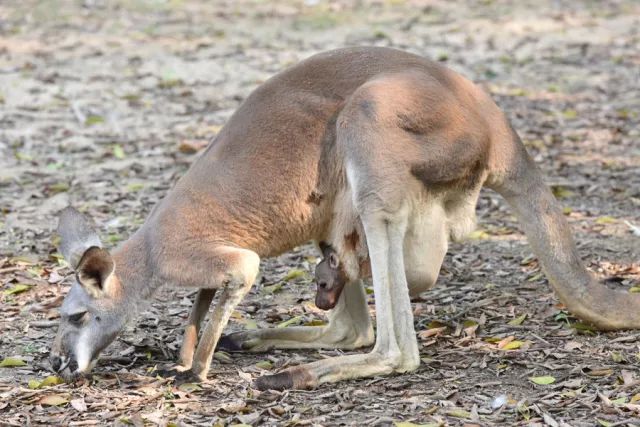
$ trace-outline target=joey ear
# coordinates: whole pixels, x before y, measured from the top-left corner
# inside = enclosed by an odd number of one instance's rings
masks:
[[[59,220],[57,231],[61,239],[59,246],[60,251],[72,268],[77,269],[79,262],[87,250],[93,247],[101,248],[102,245],[98,236],[94,230],[91,221],[81,213],[74,208],[70,206],[62,210]]]
[[[321,240],[318,244],[320,249],[322,253],[323,258],[329,258],[329,257],[331,253],[335,253],[335,251],[332,245]]]
[[[329,267],[335,270],[339,267],[340,262],[338,257],[334,251],[330,251],[328,258]]]
[[[76,274],[77,280],[85,289],[89,294],[95,298],[114,296],[116,292],[117,281],[113,274],[115,268],[115,264],[111,256],[107,250],[95,246],[88,249],[81,258],[76,268]]]
[[[323,241],[321,241],[317,243],[324,257],[327,250],[331,249],[331,246],[325,242]]]

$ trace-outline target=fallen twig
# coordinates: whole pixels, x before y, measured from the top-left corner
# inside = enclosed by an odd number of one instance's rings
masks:
[[[640,236],[640,227],[635,225],[630,222],[625,220],[625,224],[630,228],[633,235]]]
[[[23,270],[23,267],[17,266],[12,266],[14,267],[9,267],[1,268],[0,270],[0,274]]]
[[[40,321],[34,321],[30,322],[30,326],[32,327],[39,328],[49,328],[57,326],[60,322],[56,320],[42,320]]]

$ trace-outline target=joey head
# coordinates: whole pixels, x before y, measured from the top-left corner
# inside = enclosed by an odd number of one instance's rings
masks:
[[[317,285],[317,291],[315,301],[317,307],[324,310],[328,310],[334,308],[347,281],[347,277],[341,264],[337,253],[331,245],[321,242],[320,246],[323,254],[323,258],[316,267],[315,274]]]

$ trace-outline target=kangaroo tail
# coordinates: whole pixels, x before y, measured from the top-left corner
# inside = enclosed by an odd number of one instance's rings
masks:
[[[640,327],[640,295],[619,290],[613,290],[600,283],[587,271],[580,258],[573,241],[570,228],[561,212],[559,204],[545,183],[539,170],[527,153],[516,133],[512,131],[509,140],[500,152],[503,157],[500,168],[490,174],[487,185],[503,196],[515,211],[518,218],[535,253],[540,260],[551,285],[561,301],[574,315],[602,330],[634,329]]]

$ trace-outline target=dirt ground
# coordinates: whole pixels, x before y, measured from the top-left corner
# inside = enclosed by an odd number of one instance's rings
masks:
[[[0,9],[0,362],[22,365],[0,368],[0,425],[394,425],[512,425],[589,426],[640,425],[640,332],[597,333],[567,314],[550,289],[509,208],[494,192],[483,192],[478,208],[479,228],[466,243],[451,245],[437,287],[413,304],[423,363],[415,373],[322,386],[314,391],[261,392],[251,388],[252,378],[289,366],[337,355],[341,351],[275,351],[265,354],[216,354],[207,383],[179,387],[153,370],[174,362],[193,293],[163,289],[148,308],[106,352],[93,377],[75,385],[40,383],[50,375],[46,356],[57,325],[56,309],[69,288],[70,272],[58,258],[52,236],[58,211],[70,203],[94,216],[107,247],[129,236],[254,87],[278,71],[314,53],[348,45],[392,46],[435,58],[485,86],[504,109],[561,201],[588,267],[614,287],[640,292],[640,231],[632,232],[640,223],[640,3],[633,1],[473,1],[459,2],[404,0],[321,1],[217,1],[137,0],[33,1],[3,0]],[[234,315],[228,330],[295,324],[320,324],[327,317],[313,305],[314,286],[309,278],[318,256],[309,245],[263,263],[263,277]]]

